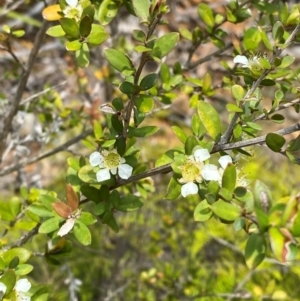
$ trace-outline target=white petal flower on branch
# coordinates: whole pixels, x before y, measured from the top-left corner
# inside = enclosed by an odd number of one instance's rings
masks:
[[[181,188],[181,193],[183,197],[194,194],[197,194],[199,189],[197,183],[201,183],[203,180],[210,181],[214,180],[219,182],[221,177],[219,172],[217,166],[210,164],[204,164],[204,160],[205,161],[210,158],[210,152],[206,149],[196,149],[193,153],[193,155],[189,156],[187,160],[182,164],[180,168],[182,172],[182,178],[179,179],[179,183],[183,184]]]
[[[2,296],[4,295],[7,289],[6,285],[1,282],[0,283],[0,293],[4,294]]]
[[[133,169],[130,165],[125,163],[127,161],[118,154],[116,148],[110,151],[104,150],[100,152],[94,152],[90,155],[89,160],[90,164],[94,167],[100,167],[100,170],[96,173],[97,181],[100,182],[111,179],[111,174],[114,175],[118,174],[120,178],[124,179],[128,179],[132,174]]]
[[[228,155],[224,155],[223,157],[222,155],[218,161],[222,168],[224,169],[229,165],[227,164],[232,164],[232,162],[233,162],[231,157]]]
[[[21,279],[17,281],[14,289],[16,293],[16,300],[19,301],[30,301],[31,299],[32,298],[26,295],[26,294],[29,290],[31,287],[31,283],[26,279]]]

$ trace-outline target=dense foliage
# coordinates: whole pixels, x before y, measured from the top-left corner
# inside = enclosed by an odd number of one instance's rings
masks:
[[[300,195],[297,190],[300,141],[299,104],[299,70],[295,45],[300,41],[300,6],[277,1],[252,0],[204,3],[200,1],[126,0],[61,0],[57,1],[21,1],[17,5],[3,2],[0,15],[5,22],[0,33],[0,49],[3,56],[2,71],[0,137],[1,175],[4,179],[0,204],[0,220],[2,228],[0,267],[0,300],[264,300],[299,300],[298,239],[300,235]],[[21,51],[25,42],[32,43],[25,60]],[[261,149],[268,147],[268,157],[263,157]]]

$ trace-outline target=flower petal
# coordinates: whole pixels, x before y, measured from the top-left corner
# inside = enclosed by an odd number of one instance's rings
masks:
[[[24,295],[24,293],[17,293],[17,301],[30,301],[31,299],[31,297],[29,296]]]
[[[125,179],[127,179],[132,175],[133,167],[127,164],[122,164],[120,165],[119,165],[118,169],[118,173],[120,177],[120,178]]]
[[[66,0],[66,2],[69,6],[76,7],[78,3],[78,0]]]
[[[228,165],[229,164],[233,163],[232,162],[232,158],[228,155],[224,155],[223,157],[222,155],[218,161],[223,169],[225,169]]]
[[[117,173],[117,167],[113,168],[109,171],[114,175],[118,174]]]
[[[185,184],[181,187],[181,193],[183,197],[184,197],[188,196],[186,195],[197,194],[198,190],[198,186],[194,183],[193,182],[189,182]]]
[[[101,152],[96,152],[98,151],[94,152],[90,155],[89,160],[90,164],[94,167],[97,166],[103,162],[103,156],[99,153]]]
[[[111,177],[110,173],[108,169],[103,169],[99,170],[96,174],[97,180],[99,182],[105,181],[110,179]]]
[[[31,287],[31,283],[25,278],[23,279],[21,279],[16,282],[15,289],[18,292],[25,292],[29,291],[29,290]]]
[[[219,181],[221,180],[221,176],[217,167],[218,166],[216,166],[212,164],[206,164],[208,165],[204,165],[203,170],[202,168],[201,174],[205,180],[210,181],[214,180],[215,181]]]
[[[74,226],[75,222],[75,218],[70,218],[66,220],[66,222],[62,225],[57,234],[57,235],[62,237],[63,236],[67,234],[71,231]]]
[[[6,285],[0,282],[0,291],[4,293],[4,295],[7,289]]]
[[[197,149],[193,154],[194,157],[197,162],[203,162],[209,158],[210,158],[210,154],[208,150],[206,149]]]
[[[239,55],[237,55],[233,60],[234,63],[238,63],[242,64],[247,67],[249,65],[249,61],[248,61],[247,57]]]

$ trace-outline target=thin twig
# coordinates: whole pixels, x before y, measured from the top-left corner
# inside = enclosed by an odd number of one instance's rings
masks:
[[[11,128],[11,125],[16,114],[17,114],[24,90],[26,89],[27,82],[32,68],[41,46],[49,23],[48,21],[44,20],[42,25],[39,31],[36,36],[33,47],[30,53],[26,68],[22,73],[18,86],[15,97],[12,102],[12,106],[10,110],[3,120],[3,124],[0,127],[0,164],[2,161],[2,156],[5,149],[7,137]],[[53,4],[57,1],[53,0],[49,3]]]
[[[218,143],[218,145],[226,144],[229,141],[236,123],[241,113],[235,113],[228,127]],[[290,36],[285,43],[285,47],[283,48],[278,48],[277,50],[272,57],[270,61],[271,65],[274,62],[275,58],[279,56],[287,46],[289,46],[293,41],[300,30],[300,25],[298,24]],[[260,84],[263,80],[272,70],[273,69],[266,69],[259,78],[255,81],[250,89],[246,94],[244,98],[245,99],[249,98],[259,86]]]
[[[123,132],[123,137],[126,138],[129,125],[134,105],[134,100],[137,95],[133,94],[129,101],[125,110],[125,114]],[[136,73],[134,77],[134,85],[138,85],[139,79],[143,69],[146,63],[149,59],[148,53],[144,52],[141,57],[141,59]],[[149,41],[148,40],[152,35],[155,29],[155,28],[160,21],[162,16],[161,14],[158,14],[149,28],[145,41]]]
[[[276,108],[271,112],[266,113],[268,114],[271,114],[278,111],[283,110],[292,106],[296,104],[299,104],[300,102],[300,98],[298,98],[296,99],[291,101],[287,103],[283,104]],[[267,115],[263,113],[252,120],[254,122],[260,120],[262,120],[267,119]]]
[[[221,151],[235,149],[249,146],[254,145],[261,144],[261,145],[265,143],[266,137],[268,135],[264,135],[259,137],[242,141],[219,145],[215,145],[212,151],[212,153],[218,152]],[[300,124],[298,123],[294,125],[277,131],[273,133],[275,133],[282,136],[293,133],[294,132],[300,131]]]
[[[126,180],[120,179],[115,185],[110,188],[113,189],[132,183],[136,182],[145,178],[159,174],[164,174],[168,173],[172,171],[171,165],[167,164],[139,174],[133,176]],[[265,143],[266,138],[267,134],[259,137],[247,140],[231,143],[220,145],[216,145],[211,152],[212,154],[218,152],[226,150],[235,149],[248,146],[261,144],[260,145]],[[278,131],[274,132],[275,133],[283,136],[295,132],[300,131],[300,123],[292,126]]]
[[[65,81],[61,83],[51,87],[47,88],[42,91],[32,95],[21,102],[20,105],[23,105],[27,103],[44,94],[46,94],[46,93],[59,87],[62,86],[66,85],[67,81]]]
[[[15,247],[19,247],[23,245],[35,235],[38,233],[38,230],[40,226],[39,222],[32,230],[25,234],[19,239],[11,245],[3,248],[2,251],[5,251]]]
[[[22,161],[21,163],[15,164],[2,169],[1,173],[0,171],[0,176],[3,176],[19,169],[23,167],[39,161],[43,159],[51,156],[61,151],[66,151],[67,148],[72,145],[78,142],[89,135],[92,134],[93,130],[91,129],[84,132],[73,138],[61,145],[49,151],[30,159]]]

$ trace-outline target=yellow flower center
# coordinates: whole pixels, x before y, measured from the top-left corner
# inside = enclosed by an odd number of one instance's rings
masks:
[[[201,170],[201,166],[197,162],[190,160],[188,160],[185,164],[181,166],[182,172],[182,178],[183,178],[185,182],[192,182],[197,181],[198,178],[199,180]]]
[[[104,156],[104,164],[107,169],[117,168],[120,164],[121,162],[121,158],[119,154],[114,152],[111,152],[106,155],[102,155]]]
[[[82,13],[83,9],[81,5],[76,5],[78,6],[74,7],[69,6],[65,8],[63,12],[65,17],[67,18],[76,19],[74,20],[79,21]]]

